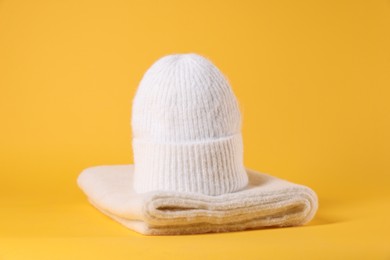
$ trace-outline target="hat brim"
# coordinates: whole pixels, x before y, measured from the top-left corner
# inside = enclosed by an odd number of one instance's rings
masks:
[[[242,190],[217,196],[210,196],[201,194],[166,191],[156,191],[145,193],[135,193],[133,186],[134,165],[115,165],[91,167],[83,171],[78,178],[78,184],[93,205],[103,213],[127,227],[142,234],[155,235],[192,234],[201,233],[234,231],[267,227],[295,226],[305,224],[313,218],[317,210],[318,202],[316,194],[308,187],[296,184],[262,173],[246,168],[250,183]]]

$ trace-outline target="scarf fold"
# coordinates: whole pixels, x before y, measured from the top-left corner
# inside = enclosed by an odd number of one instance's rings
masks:
[[[145,235],[166,235],[193,234],[215,232],[225,232],[272,227],[296,226],[305,224],[313,218],[318,208],[317,194],[308,187],[292,183],[254,170],[246,169],[249,179],[249,184],[242,190],[217,196],[211,196],[194,193],[156,191],[145,193],[136,193],[133,188],[133,165],[117,165],[115,166],[101,166],[89,168],[83,171],[78,178],[78,184],[87,196],[90,203],[103,213],[130,229]]]

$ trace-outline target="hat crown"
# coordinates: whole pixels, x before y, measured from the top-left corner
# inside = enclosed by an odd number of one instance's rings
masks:
[[[241,118],[237,101],[227,80],[221,72],[206,58],[196,54],[176,54],[163,57],[153,64],[147,71],[141,81],[133,103],[132,119],[133,137],[159,142],[187,142],[200,141],[229,136],[240,132]]]
[[[243,152],[241,132],[241,116],[236,98],[226,78],[208,59],[196,54],[176,54],[163,57],[154,63],[146,72],[140,83],[133,101],[132,116],[134,166],[134,188],[136,192],[166,191],[200,193],[208,195],[218,195],[239,190],[248,184],[248,178],[243,163]]]

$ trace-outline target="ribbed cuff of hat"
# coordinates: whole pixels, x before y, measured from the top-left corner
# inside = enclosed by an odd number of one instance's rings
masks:
[[[243,147],[241,133],[230,136],[211,140],[182,143],[158,143],[137,139],[133,139],[134,162],[135,167],[134,176],[134,188],[136,192],[141,193],[158,190],[199,193],[209,195],[219,195],[237,191],[245,187],[248,183],[248,179],[247,174],[243,165]]]

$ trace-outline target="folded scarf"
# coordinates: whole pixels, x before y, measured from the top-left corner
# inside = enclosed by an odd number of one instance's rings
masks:
[[[193,234],[213,232],[225,232],[272,227],[296,226],[305,224],[313,218],[318,207],[317,196],[310,188],[283,180],[266,174],[247,169],[249,184],[242,190],[217,196],[211,196],[195,193],[184,193],[178,192],[156,191],[145,193],[136,193],[133,188],[133,165],[117,165],[92,167],[83,171],[78,178],[78,184],[87,196],[90,203],[103,213],[130,229],[145,235],[166,235]]]

